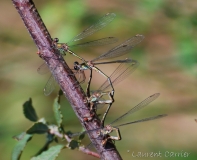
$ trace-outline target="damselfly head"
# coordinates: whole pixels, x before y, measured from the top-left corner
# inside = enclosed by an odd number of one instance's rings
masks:
[[[79,62],[75,61],[74,64],[74,66],[79,65]]]
[[[76,60],[74,63],[74,70],[78,70],[76,71],[80,70],[79,64]]]
[[[52,46],[50,47],[54,48],[59,46],[56,45],[58,45],[59,39],[58,38],[54,38],[52,42]]]
[[[59,41],[59,39],[58,38],[54,38],[53,41],[53,42],[58,43]]]

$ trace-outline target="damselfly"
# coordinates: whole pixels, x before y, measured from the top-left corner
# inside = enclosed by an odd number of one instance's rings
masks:
[[[119,117],[109,124],[104,127],[99,128],[82,132],[71,134],[70,137],[72,137],[87,133],[92,132],[93,132],[97,131],[98,135],[99,136],[96,138],[101,138],[103,147],[105,147],[105,146],[109,139],[110,140],[121,140],[121,136],[120,131],[118,127],[119,127],[131,124],[148,121],[160,118],[167,116],[166,114],[159,115],[151,117],[145,118],[138,120],[126,123],[120,124],[115,126],[111,126],[116,122],[117,122],[131,114],[132,114],[138,111],[146,106],[153,101],[160,95],[159,93],[155,93],[147,98],[137,105],[124,114]],[[117,135],[118,136],[110,136],[109,134],[114,131],[115,131]]]
[[[82,32],[72,39],[67,43],[56,43],[59,41],[56,37],[54,40],[53,48],[54,47],[55,47],[59,50],[62,55],[66,55],[66,51],[67,52],[76,56],[77,56],[74,52],[69,49],[70,47],[81,46],[96,46],[108,44],[112,43],[117,42],[117,39],[113,37],[108,37],[92,41],[78,44],[74,45],[71,45],[72,43],[85,38],[91,35],[97,31],[98,31],[104,27],[108,24],[114,19],[116,15],[113,13],[108,13],[101,18],[94,24]],[[53,86],[54,79],[51,77],[50,77],[44,89],[44,93],[47,97],[54,89],[54,84]],[[48,67],[45,63],[41,65],[37,70],[39,74],[43,74],[47,72],[48,71]],[[41,56],[42,58],[42,55]]]
[[[96,109],[102,108],[104,104],[108,104],[108,106],[105,112],[101,121],[102,126],[104,126],[104,121],[111,106],[113,102],[113,98],[110,91],[108,91],[106,90],[110,88],[110,86],[107,82],[107,79],[99,88],[98,90],[93,91],[92,90],[90,95],[89,91],[89,87],[87,90],[87,95],[89,95],[87,98],[87,102],[90,103],[90,111],[91,115],[95,115],[92,113],[96,112]],[[123,80],[128,76],[138,67],[139,63],[135,60],[129,59],[125,59],[125,63],[121,63],[110,76],[109,79],[110,77],[113,86],[117,84]],[[102,98],[104,95],[108,95],[109,99],[107,100],[106,100]],[[89,119],[89,117],[85,119],[87,120],[91,120],[91,116]]]
[[[109,84],[112,90],[111,92],[112,98],[114,94],[114,90],[111,79],[102,71],[98,68],[95,66],[101,64],[119,63],[125,63],[125,60],[119,60],[103,62],[95,62],[101,60],[109,59],[121,56],[125,54],[126,54],[126,52],[130,50],[136,45],[140,43],[144,38],[144,36],[142,35],[137,34],[137,35],[125,41],[125,42],[114,48],[105,53],[94,59],[89,61],[87,61],[79,56],[76,56],[84,62],[80,64],[77,62],[74,63],[74,68],[77,72],[75,73],[79,73],[84,75],[84,70],[91,70],[90,74],[90,78],[89,82],[91,80],[92,72],[93,69],[102,75],[107,78]],[[87,84],[90,85],[90,83]],[[86,87],[89,88],[89,87],[90,86]]]

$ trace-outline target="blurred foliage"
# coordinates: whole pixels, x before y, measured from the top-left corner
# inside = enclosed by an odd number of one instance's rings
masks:
[[[194,120],[197,116],[197,93],[196,89],[197,83],[197,59],[196,55],[197,37],[197,1],[193,0],[125,0],[124,1],[114,0],[105,1],[103,0],[72,0],[44,1],[34,0],[40,14],[52,37],[58,37],[61,42],[67,42],[102,16],[108,12],[113,12],[117,15],[116,19],[101,31],[84,40],[85,41],[110,36],[114,36],[119,38],[119,43],[137,34],[142,34],[146,37],[144,41],[133,49],[129,56],[141,63],[132,76],[116,87],[115,102],[107,118],[109,122],[137,104],[146,97],[156,92],[160,92],[161,96],[147,108],[133,116],[133,119],[158,114],[167,113],[169,116],[161,120],[121,128],[122,140],[116,144],[123,159],[134,159],[131,152],[156,152],[160,151],[165,153],[165,151],[178,152],[184,151],[190,153],[188,160],[192,160],[197,158],[196,149],[196,141],[197,125]],[[43,89],[49,75],[41,76],[35,71],[43,61],[36,55],[37,49],[19,16],[11,1],[0,0],[0,44],[1,48],[0,53],[0,79],[1,113],[0,137],[1,143],[0,147],[1,151],[0,159],[10,159],[12,150],[15,143],[11,138],[14,135],[23,131],[25,126],[27,129],[31,122],[25,121],[22,111],[22,103],[31,96],[34,100],[34,105],[37,112],[51,122],[55,123],[51,105],[58,90],[58,86],[56,86],[56,91],[46,98],[43,94]],[[81,130],[81,126],[66,99],[62,99],[62,113],[64,117],[63,123],[68,130],[72,130],[73,132]],[[78,49],[74,50],[84,58],[91,59],[119,44],[115,44],[109,46]],[[27,159],[37,151],[40,143],[45,141],[35,134],[34,139],[27,147],[27,152],[23,153],[22,159]],[[59,159],[76,159],[80,156],[81,159],[95,159],[82,153],[70,150],[61,153]],[[92,83],[92,88],[97,89],[104,79],[95,73]],[[65,59],[71,67],[76,60],[75,57],[67,55]],[[109,74],[116,68],[113,64],[107,67],[99,67]],[[159,160],[166,159],[174,160],[181,157],[163,157]],[[88,145],[88,138],[85,139]],[[124,121],[129,121],[130,117]],[[103,113],[103,110],[97,112]]]

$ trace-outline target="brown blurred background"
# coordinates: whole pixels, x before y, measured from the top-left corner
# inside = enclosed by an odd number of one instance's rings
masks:
[[[186,152],[190,153],[186,160],[193,160],[197,158],[197,124],[194,120],[197,116],[197,55],[196,51],[197,39],[197,1],[193,0],[126,0],[122,1],[118,0],[86,0],[82,1],[78,0],[56,0],[58,1],[46,0],[41,1],[35,0],[35,4],[52,37],[59,37],[60,42],[67,42],[76,35],[95,22],[102,16],[109,12],[113,12],[117,15],[114,21],[105,28],[84,40],[85,41],[111,36],[118,37],[119,43],[106,46],[75,49],[76,53],[89,60],[105,52],[129,38],[137,34],[143,34],[146,38],[130,52],[127,56],[139,61],[140,65],[134,73],[116,87],[115,102],[107,118],[107,123],[109,123],[126,111],[154,93],[161,93],[160,97],[143,110],[121,121],[125,122],[164,113],[170,115],[162,119],[128,126],[120,128],[122,135],[122,140],[116,143],[118,149],[124,160],[130,159],[177,160],[182,159],[179,157],[173,157],[165,156],[168,152],[177,153]],[[58,85],[56,85],[56,89],[51,95],[47,97],[43,95],[43,89],[50,74],[42,76],[38,74],[36,70],[44,62],[36,55],[37,49],[18,14],[11,1],[0,0],[0,90],[1,101],[0,150],[1,150],[0,159],[10,159],[12,150],[16,143],[12,138],[12,136],[20,133],[28,128],[32,123],[24,118],[22,108],[22,104],[31,97],[35,108],[39,117],[45,117],[48,122],[55,123],[52,108],[53,101],[56,96],[58,89]],[[65,131],[79,132],[82,128],[72,109],[65,98],[61,103],[64,116]],[[35,135],[33,139],[25,149],[21,159],[29,159],[42,147],[42,143],[46,138],[42,135]],[[57,160],[70,159],[97,159],[75,150],[64,149],[61,153]],[[162,158],[141,158],[133,157],[132,153],[137,154],[138,152],[147,153],[153,152],[155,153],[162,152]],[[95,89],[104,81],[100,75],[94,72],[94,78],[91,86]],[[114,71],[117,65],[107,65],[99,68],[109,75]],[[73,63],[77,59],[68,54],[65,58],[66,62],[72,67]],[[89,143],[87,136],[83,143],[86,145]],[[103,113],[105,108],[98,112]],[[86,83],[82,85],[85,87]]]

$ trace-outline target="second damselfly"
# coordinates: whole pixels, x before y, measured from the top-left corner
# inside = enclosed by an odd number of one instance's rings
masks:
[[[92,60],[88,61],[79,56],[77,56],[77,57],[84,62],[80,64],[81,63],[76,62],[74,64],[74,68],[76,71],[76,73],[83,74],[84,76],[83,76],[85,79],[85,76],[84,71],[87,70],[91,70],[89,82],[91,79],[92,74],[92,70],[94,70],[102,75],[107,78],[107,80],[111,88],[111,93],[113,98],[114,92],[114,90],[111,79],[105,73],[99,69],[96,65],[104,64],[121,63],[126,63],[129,61],[127,60],[119,60],[100,62],[96,62],[102,60],[110,59],[122,56],[125,54],[135,46],[141,42],[144,38],[144,36],[142,35],[137,34],[136,36],[132,37],[116,47],[101,55]],[[89,87],[90,83],[90,81],[89,83],[87,88]]]
[[[115,42],[117,42],[117,39],[113,37],[108,37],[100,39],[82,43],[74,45],[72,45],[72,43],[78,41],[87,37],[98,31],[103,28],[107,25],[114,19],[116,15],[113,13],[108,13],[102,17],[94,24],[83,31],[68,42],[66,43],[58,43],[59,40],[56,37],[54,40],[53,46],[51,47],[56,47],[60,52],[62,55],[66,55],[66,51],[67,52],[75,56],[77,56],[74,52],[70,50],[70,47],[74,47],[78,46],[82,47],[89,46],[96,46],[114,43]],[[53,86],[54,79],[51,77],[50,77],[44,89],[44,93],[47,97],[54,89],[54,84]],[[44,74],[48,71],[48,67],[45,63],[41,65],[37,70],[39,74]],[[39,52],[41,58],[42,56],[42,54],[40,53]],[[53,57],[49,57],[47,58],[51,58]],[[42,51],[38,51],[40,52]]]
[[[106,79],[106,81],[98,88],[99,89],[90,92],[89,89],[89,87],[87,87],[87,101],[90,105],[90,115],[94,116],[95,113],[96,115],[96,110],[103,107],[105,105],[103,104],[108,104],[108,106],[105,112],[101,121],[101,125],[104,126],[104,122],[108,112],[113,102],[113,98],[111,95],[111,91],[108,91],[109,88],[110,90],[110,86]],[[125,79],[138,67],[139,63],[135,60],[129,59],[125,59],[125,63],[121,63],[110,76],[109,79],[110,77],[113,86],[114,86]],[[89,121],[92,120],[93,117],[89,116],[87,116],[85,120],[85,121]],[[106,100],[102,97],[106,95],[108,95],[109,99],[107,100]],[[89,82],[90,84],[90,81]]]

